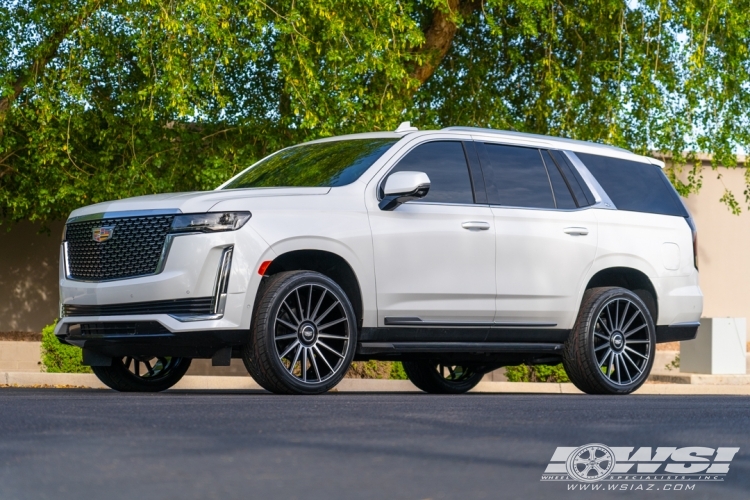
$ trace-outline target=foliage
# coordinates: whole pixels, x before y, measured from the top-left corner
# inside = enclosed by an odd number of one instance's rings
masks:
[[[73,208],[95,202],[157,192],[210,189],[268,153],[305,140],[343,133],[392,129],[404,119],[423,127],[470,125],[552,134],[622,146],[641,152],[659,150],[691,165],[685,178],[675,169],[669,175],[683,196],[698,189],[702,181],[694,151],[713,153],[715,164],[734,165],[734,149],[750,147],[750,0],[647,0],[636,2],[619,0],[319,0],[315,2],[235,0],[174,2],[105,0],[10,0],[0,4],[0,209],[5,218],[43,220],[65,217]],[[734,212],[740,208],[731,192],[723,200]]]
[[[379,361],[370,360],[361,362],[353,362],[349,370],[345,376],[349,378],[372,379],[384,379],[407,380],[408,378],[404,370],[401,362]]]
[[[680,355],[678,354],[675,358],[667,364],[665,366],[666,370],[670,371],[674,370],[678,370],[680,366]]]
[[[41,353],[43,370],[52,373],[91,373],[90,367],[82,365],[82,351],[79,347],[62,344],[54,334],[54,330],[57,320],[54,323],[45,327],[42,331]]]
[[[570,382],[562,364],[552,365],[538,365],[528,366],[523,364],[518,366],[512,366],[506,367],[506,376],[510,382],[546,382],[565,383]]]

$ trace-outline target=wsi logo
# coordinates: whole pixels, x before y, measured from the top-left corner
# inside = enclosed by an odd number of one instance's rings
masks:
[[[611,447],[597,443],[576,447],[557,447],[542,476],[542,481],[577,481],[582,482],[617,481],[722,481],[728,472],[731,461],[738,452],[740,448],[721,447],[716,449],[704,447],[657,447],[654,452],[651,447]]]

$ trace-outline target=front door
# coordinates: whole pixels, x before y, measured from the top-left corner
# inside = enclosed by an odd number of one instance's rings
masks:
[[[478,324],[485,326],[492,322],[495,312],[495,234],[492,211],[488,205],[476,203],[464,146],[461,141],[434,141],[419,145],[406,154],[387,175],[399,171],[417,171],[426,173],[432,183],[426,198],[404,204],[391,211],[384,211],[374,208],[369,213],[373,240],[379,326],[434,326],[457,327]]]

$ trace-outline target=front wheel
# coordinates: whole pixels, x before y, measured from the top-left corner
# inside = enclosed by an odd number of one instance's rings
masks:
[[[410,381],[418,388],[425,392],[435,394],[461,394],[467,392],[476,386],[481,380],[485,373],[470,367],[439,362],[423,361],[403,361],[403,367]]]
[[[357,322],[351,303],[342,288],[327,276],[311,271],[283,272],[272,276],[262,290],[253,322],[251,340],[243,349],[243,359],[249,372],[259,385],[272,392],[280,394],[319,394],[327,391],[339,383],[348,370],[355,353],[357,338]]]
[[[563,364],[570,379],[581,391],[591,394],[628,394],[639,388],[648,378],[654,361],[655,339],[655,326],[648,308],[638,295],[626,289],[614,287],[588,289],[584,295],[578,318],[563,350]]]
[[[113,358],[111,366],[91,366],[92,370],[102,383],[115,390],[122,392],[161,392],[174,386],[186,373],[191,363],[191,358],[138,356],[127,356],[120,358]]]

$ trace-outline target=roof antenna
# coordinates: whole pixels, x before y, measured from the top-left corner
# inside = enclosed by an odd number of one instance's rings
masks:
[[[405,133],[418,131],[418,127],[412,127],[409,120],[401,123],[395,131],[395,133]]]

